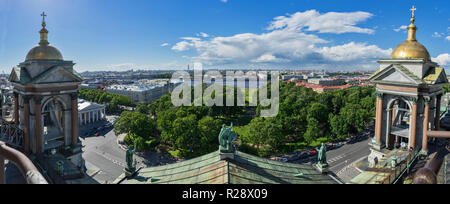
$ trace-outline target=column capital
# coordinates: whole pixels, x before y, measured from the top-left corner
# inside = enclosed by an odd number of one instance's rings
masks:
[[[42,101],[43,97],[41,96],[34,96],[33,99],[34,97],[35,104],[40,105],[42,104]]]
[[[70,96],[71,96],[71,100],[77,100],[78,98],[79,93],[77,92],[73,93],[71,93]]]
[[[384,98],[383,97],[384,93],[376,91],[375,93],[378,99]]]
[[[409,100],[415,105],[418,103],[419,99],[419,97],[417,96],[412,96],[414,97],[409,97]]]
[[[429,105],[431,101],[431,97],[427,96],[423,96],[424,101],[426,105]]]
[[[32,96],[25,95],[23,96],[22,97],[22,98],[24,102],[24,104],[29,104],[29,103],[32,98]]]

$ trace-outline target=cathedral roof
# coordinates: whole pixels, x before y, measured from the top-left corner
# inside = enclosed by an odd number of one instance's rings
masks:
[[[65,68],[61,66],[56,65],[52,67],[32,78],[28,71],[25,67],[19,67],[13,68],[12,72],[10,75],[9,81],[21,84],[34,84],[53,83],[76,82],[83,82],[81,75],[74,70],[70,70]]]
[[[376,83],[385,83],[403,85],[423,85],[421,84],[430,85],[445,83],[449,83],[445,73],[445,69],[438,67],[432,67],[428,69],[428,70],[422,79],[418,77],[414,74],[410,72],[407,68],[400,64],[393,64],[388,67],[381,70],[378,70],[373,74],[368,79]]]
[[[223,160],[219,157],[221,152],[217,151],[191,160],[163,166],[140,169],[134,177],[130,179],[126,179],[124,174],[118,178],[115,183],[128,184],[337,184],[338,182],[331,177],[320,173],[311,165],[294,164],[275,161],[254,156],[240,152],[236,152],[234,159],[227,159]]]

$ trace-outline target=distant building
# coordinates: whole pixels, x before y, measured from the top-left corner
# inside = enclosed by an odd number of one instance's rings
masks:
[[[343,89],[349,88],[354,86],[353,85],[349,85],[331,86],[326,86],[322,85],[312,84],[301,82],[297,83],[298,86],[305,86],[305,87],[313,89],[315,92],[319,93],[323,93],[329,91]]]
[[[106,117],[105,108],[106,110],[106,105],[99,104],[80,99],[78,99],[79,125],[84,125],[95,122],[100,120],[104,120]]]
[[[89,89],[97,89],[103,85],[101,84],[96,84],[92,83],[86,84],[88,83],[84,83],[79,87]]]
[[[300,80],[302,80],[305,78],[301,75],[283,75],[282,78],[283,81]]]
[[[317,85],[328,86],[339,86],[344,84],[345,82],[345,80],[344,79],[340,79],[334,78],[333,79],[329,78],[315,78],[311,79],[308,79],[308,83]]]
[[[167,80],[141,80],[138,84],[128,85],[113,85],[106,87],[106,91],[110,93],[122,95],[129,97],[133,103],[141,102],[151,102],[156,100],[163,96],[163,95],[168,94],[172,86]]]

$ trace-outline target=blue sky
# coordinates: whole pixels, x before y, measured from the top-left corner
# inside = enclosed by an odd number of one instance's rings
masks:
[[[365,1],[345,0],[158,0],[0,0],[0,71],[10,72],[11,68],[23,61],[28,51],[38,43],[41,20],[40,14],[43,10],[48,14],[47,21],[50,43],[59,49],[66,60],[74,60],[77,71],[96,70],[153,69],[177,69],[186,68],[188,63],[203,62],[206,68],[274,68],[321,69],[376,69],[376,59],[388,57],[392,49],[406,39],[405,30],[400,28],[409,24],[411,5],[416,5],[416,25],[420,28],[417,34],[419,42],[426,46],[434,59],[446,68],[450,68],[450,0],[389,0]]]

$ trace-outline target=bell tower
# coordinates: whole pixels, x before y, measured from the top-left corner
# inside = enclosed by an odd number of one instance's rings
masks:
[[[420,149],[423,144],[427,142],[424,136],[427,130],[439,130],[440,104],[443,84],[448,83],[445,70],[436,63],[431,61],[430,55],[426,48],[416,40],[416,35],[415,14],[416,8],[413,6],[412,11],[411,23],[408,27],[408,35],[407,40],[399,45],[393,52],[390,59],[384,59],[379,61],[380,69],[373,74],[369,79],[376,84],[376,92],[377,96],[376,109],[375,139],[373,143],[373,149],[377,151],[384,149],[406,148],[410,150]]]
[[[71,150],[67,158],[80,167],[82,162],[81,153],[81,148],[79,143],[78,122],[78,89],[83,80],[79,74],[72,68],[75,64],[71,61],[64,60],[60,51],[48,42],[48,31],[46,27],[45,17],[47,16],[44,12],[42,15],[42,28],[40,32],[40,41],[38,45],[30,50],[27,55],[25,60],[12,70],[9,80],[13,85],[15,108],[15,122],[20,128],[24,130],[24,151],[34,155],[38,155],[51,150]]]

